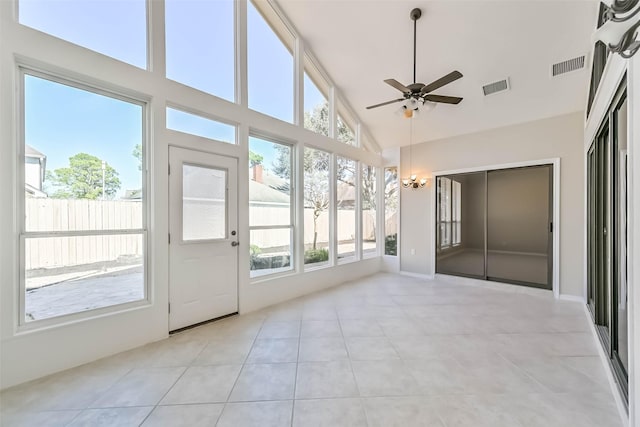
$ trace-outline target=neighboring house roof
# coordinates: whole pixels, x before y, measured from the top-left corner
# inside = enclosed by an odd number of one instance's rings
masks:
[[[46,160],[46,155],[33,148],[33,147],[27,144],[25,146],[25,155],[26,157],[45,158]]]
[[[142,198],[142,189],[135,189],[133,190],[125,190],[125,194],[122,198],[122,199],[129,200],[141,200]]]
[[[251,180],[250,179],[249,184],[250,203],[290,203],[290,195],[270,187],[270,186]]]
[[[46,193],[38,189],[27,183],[25,183],[25,191],[27,195],[32,197],[39,198],[47,198],[48,196]]]

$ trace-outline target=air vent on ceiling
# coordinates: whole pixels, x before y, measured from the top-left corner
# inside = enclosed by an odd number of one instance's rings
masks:
[[[485,96],[508,90],[509,88],[509,83],[508,78],[502,80],[491,83],[483,86],[483,92]]]
[[[552,65],[552,77],[568,73],[574,71],[582,69],[585,67],[585,55],[583,55],[564,61]]]

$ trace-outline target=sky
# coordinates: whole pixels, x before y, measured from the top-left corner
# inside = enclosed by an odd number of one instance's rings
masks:
[[[127,189],[141,188],[141,177],[137,160],[132,154],[134,146],[142,141],[142,108],[137,105],[71,87],[33,76],[25,76],[25,137],[27,143],[47,156],[47,171],[68,166],[68,158],[82,151],[104,160],[118,171],[122,186],[117,197],[121,197]],[[234,101],[234,16],[232,0],[203,1],[199,0],[166,0],[166,41],[167,77],[229,101]],[[143,0],[19,0],[19,20],[23,24],[142,68],[147,68],[146,4]],[[293,58],[289,50],[249,1],[248,14],[248,95],[250,108],[289,122],[293,122]],[[229,128],[176,110],[168,113],[168,125],[174,129],[211,137],[219,133],[219,139],[228,138]],[[315,105],[324,102],[324,97],[305,74],[304,89],[304,111],[311,111]],[[265,166],[271,165],[273,155],[266,145],[254,141],[251,146],[264,148]]]

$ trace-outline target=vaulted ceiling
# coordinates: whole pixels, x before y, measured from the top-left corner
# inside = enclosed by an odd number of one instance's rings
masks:
[[[460,105],[438,105],[434,110],[420,114],[414,122],[414,143],[440,139],[584,110],[588,86],[590,60],[588,55],[584,69],[551,78],[551,64],[591,53],[591,36],[596,20],[598,2],[589,0],[577,1],[512,0],[508,1],[460,0],[427,1],[379,0],[276,0],[303,37],[306,43],[382,148],[409,145],[409,121],[394,113],[400,103],[366,111],[366,106],[397,98],[401,93],[384,83],[383,79],[394,78],[406,85],[412,83],[413,23],[408,15],[414,7],[422,8],[422,17],[417,23],[417,81],[427,84],[453,70],[459,70],[465,77],[433,93],[465,97]],[[482,86],[508,77],[511,87],[509,91],[484,97]]]

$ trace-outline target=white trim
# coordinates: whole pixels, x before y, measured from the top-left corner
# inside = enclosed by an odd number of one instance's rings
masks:
[[[432,251],[430,260],[431,264],[431,271],[435,272],[437,254],[435,249],[436,241],[436,201],[437,191],[435,191],[435,178],[439,176],[473,172],[488,171],[532,166],[553,165],[553,235],[553,257],[552,288],[554,297],[559,299],[560,291],[560,236],[561,232],[560,213],[561,204],[560,189],[560,158],[552,158],[509,163],[479,166],[461,169],[440,171],[436,171],[432,173],[430,189],[431,193],[429,196],[431,201],[430,212],[431,235],[429,244]]]
[[[399,273],[400,275],[410,277],[418,278],[426,280],[434,280],[435,276],[434,275],[418,273],[411,272],[405,271],[400,270]]]
[[[559,297],[560,300],[578,302],[586,305],[586,298],[584,297],[574,295],[564,294],[560,294]]]

